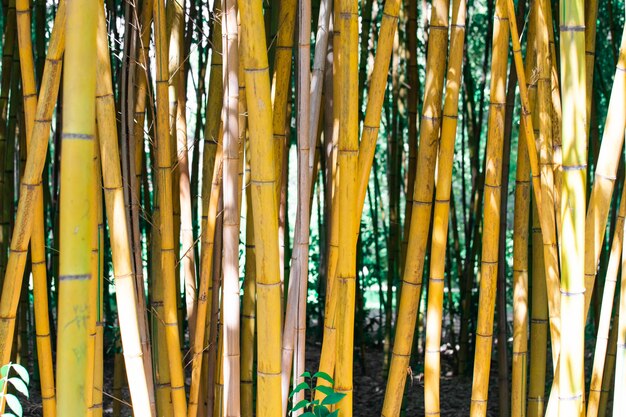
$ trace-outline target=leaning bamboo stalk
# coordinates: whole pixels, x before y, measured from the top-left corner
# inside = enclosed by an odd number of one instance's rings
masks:
[[[626,215],[626,187],[624,187],[620,203],[619,210],[615,226],[615,230],[610,252],[609,263],[607,268],[602,298],[602,303],[594,353],[593,365],[587,403],[586,417],[597,417],[599,412],[600,398],[602,390],[606,358],[608,347],[612,313],[618,274],[623,246],[624,228],[624,219]]]
[[[49,47],[40,90],[41,94],[37,103],[37,110],[31,138],[31,142],[22,180],[22,184],[11,242],[11,248],[4,279],[0,302],[0,363],[8,363],[10,359],[13,336],[15,328],[15,319],[26,261],[27,248],[31,233],[34,217],[29,214],[34,211],[36,199],[36,186],[40,183],[46,156],[52,115],[57,100],[61,71],[61,58],[64,54],[66,14],[65,2],[61,2],[58,9],[54,27],[50,38]]]
[[[616,416],[620,414],[626,405],[626,398],[623,394],[626,389],[626,280],[622,278],[620,288],[620,298],[618,311],[619,319],[613,326],[617,325],[617,336],[615,366],[615,379],[613,391],[615,395],[613,399],[613,415]],[[626,245],[623,245],[622,252],[622,271],[626,266]],[[626,229],[626,222],[624,226]]]
[[[206,213],[203,220],[202,241],[200,284],[198,290],[198,299],[196,327],[194,334],[192,368],[188,415],[188,417],[196,417],[197,413],[202,363],[205,348],[204,343],[206,334],[205,330],[208,316],[211,311],[212,299],[212,290],[218,290],[209,285],[212,280],[213,258],[216,223],[219,199],[221,191],[220,185],[222,176],[222,141],[217,143],[216,160],[212,177],[212,185],[207,199],[203,204],[203,209]],[[207,176],[203,181],[208,181]]]
[[[6,126],[8,116],[9,92],[11,86],[13,54],[15,53],[16,37],[16,23],[15,0],[11,0],[5,15],[5,22],[3,42],[2,61],[2,71],[0,85],[0,126]],[[3,127],[0,131],[0,154],[5,156],[0,158],[0,192],[3,195],[10,195],[9,188],[11,181],[8,177],[5,167],[7,161],[8,153],[7,132]],[[6,254],[9,246],[10,222],[8,216],[8,209],[12,204],[9,199],[4,199],[0,205],[0,253]],[[4,256],[0,256],[0,287],[4,277],[7,258]]]
[[[609,394],[611,393],[611,386],[613,386],[613,379],[615,368],[617,345],[618,326],[619,314],[616,314],[614,318],[609,337],[607,357],[606,357],[604,373],[600,398],[599,403],[599,408],[598,417],[604,417],[607,415]]]
[[[168,102],[168,49],[165,19],[165,8],[162,0],[155,0],[154,5],[155,39],[157,55],[156,59],[157,95],[156,121],[157,147],[157,184],[160,209],[160,234],[161,246],[160,250],[162,277],[164,292],[163,296],[164,312],[163,321],[166,339],[171,381],[171,394],[174,416],[179,417],[187,415],[187,409],[178,325],[177,298],[175,276],[174,219],[172,207],[172,153],[169,133]]]
[[[221,24],[217,21],[213,21],[212,30],[212,38],[213,52],[211,58],[211,68],[207,106],[207,121],[205,126],[204,139],[202,178],[202,205],[200,271],[198,290],[198,299],[194,337],[193,341],[192,378],[190,392],[188,416],[195,417],[199,411],[200,387],[204,356],[213,352],[213,348],[205,349],[205,340],[209,340],[209,334],[215,325],[212,312],[213,288],[212,271],[216,224],[222,171],[222,129],[220,119],[223,98],[222,71],[222,35]],[[213,13],[217,13],[218,2],[214,2]],[[210,400],[213,394],[209,393]],[[212,405],[208,408],[212,410]]]
[[[127,375],[132,376],[133,382],[129,386],[134,412],[149,416],[156,415],[155,405],[151,404],[150,397],[152,381],[140,376],[147,374],[143,357],[145,353],[142,346],[139,329],[140,317],[137,310],[137,298],[132,263],[132,256],[129,232],[126,221],[120,158],[118,146],[115,100],[113,93],[110,59],[105,18],[102,11],[98,24],[98,32],[97,73],[99,81],[96,86],[96,114],[98,121],[98,135],[100,146],[105,203],[109,224],[110,244],[112,255],[120,329],[125,365]]]
[[[36,186],[35,209],[32,214],[34,218],[31,239],[31,256],[33,283],[37,282],[39,289],[37,302],[34,307],[38,327],[42,330],[37,340],[41,384],[43,409],[45,417],[54,416],[56,411],[55,389],[49,325],[48,304],[46,287],[47,283],[45,259],[45,229],[42,187],[41,183]],[[33,55],[31,35],[31,14],[29,2],[24,0],[18,0],[16,4],[18,45],[19,49],[23,103],[26,132],[27,148],[31,143],[37,108],[37,98],[35,82],[35,70],[33,66]]]
[[[585,225],[585,318],[587,316],[595,283],[597,267],[602,249],[610,207],[610,201],[613,193],[617,171],[624,141],[624,130],[626,126],[626,115],[623,110],[626,106],[626,31],[623,31],[621,42],[619,58],[616,67],[604,128],[600,151],[594,175],[594,180],[587,210]]]
[[[421,120],[421,126],[416,175],[420,180],[415,182],[413,193],[413,202],[409,238],[403,271],[402,285],[396,330],[391,362],[383,406],[383,415],[390,417],[399,415],[406,378],[406,370],[409,363],[421,293],[424,259],[428,241],[434,186],[434,174],[438,143],[438,136],[441,123],[441,105],[445,64],[446,60],[449,4],[446,0],[435,1],[431,10],[430,32],[428,41],[427,74]],[[358,158],[364,157],[364,164],[371,163],[365,152]],[[359,175],[362,182],[364,173],[361,169],[361,158],[359,164]],[[365,143],[372,147],[367,149],[372,155],[376,144]],[[363,148],[365,137],[360,144]]]
[[[493,323],[496,291],[496,283],[498,260],[499,226],[501,183],[501,165],[498,161],[502,158],[503,140],[503,131],[499,128],[504,125],[505,99],[505,84],[507,67],[509,28],[505,21],[514,22],[514,15],[507,6],[507,0],[496,0],[493,34],[493,55],[491,65],[490,105],[489,110],[488,133],[486,155],[482,249],[480,272],[479,308],[476,329],[476,342],[470,414],[472,417],[485,416],[487,409],[488,385],[491,361]],[[523,69],[518,69],[520,90],[525,84]]]
[[[223,402],[224,416],[235,417],[240,415],[240,343],[239,336],[240,328],[239,267],[238,263],[239,247],[238,176],[239,101],[239,81],[237,5],[236,0],[222,0],[222,55],[224,66],[222,82],[224,91],[222,107],[224,164],[223,185],[224,218],[223,223],[223,266],[224,270],[223,281],[222,318],[224,338],[220,341],[223,354],[223,360],[224,398]]]
[[[87,370],[92,364],[87,364],[87,325],[91,300],[84,295],[89,293],[90,282],[96,278],[92,275],[90,257],[91,247],[90,242],[94,233],[91,213],[95,209],[90,192],[94,185],[93,160],[95,134],[96,44],[96,30],[98,19],[98,2],[79,3],[69,2],[67,6],[67,18],[65,22],[67,30],[66,51],[64,58],[64,79],[73,81],[63,85],[63,120],[60,189],[60,234],[59,277],[57,360],[57,415],[86,415],[87,409],[85,389],[91,384],[86,384]]]
[[[385,4],[380,26],[375,59],[368,92],[368,100],[359,150],[358,173],[357,183],[358,187],[357,213],[362,213],[375,151],[375,147],[380,125],[381,113],[385,95],[388,72],[393,46],[393,41],[397,28],[398,16],[401,2],[389,0]],[[330,207],[332,215],[327,274],[328,284],[324,332],[322,350],[320,361],[320,370],[332,375],[334,370],[336,332],[336,315],[337,297],[333,289],[335,277],[337,253],[337,230],[335,226],[338,222],[338,209],[334,197]],[[340,38],[339,31],[333,35],[333,41]],[[334,109],[338,107],[339,103],[333,102]],[[354,229],[354,234],[358,233],[358,229]]]
[[[539,217],[535,202],[533,200],[532,239],[532,246],[533,250],[532,265],[530,337],[531,352],[529,366],[530,370],[528,392],[528,404],[527,413],[528,417],[544,417],[545,397],[546,364],[548,335],[548,316],[547,293],[545,273],[544,253],[542,249],[543,244]]]
[[[278,245],[278,209],[276,187],[277,179],[276,164],[277,158],[271,133],[272,113],[269,76],[262,1],[258,0],[239,0],[239,6],[242,30],[246,47],[243,56],[250,137],[251,193],[254,219],[257,280],[257,294],[258,330],[257,395],[265,400],[257,404],[257,416],[262,417],[282,415],[280,388],[281,301],[280,272]]]
[[[536,124],[532,121],[525,75],[523,71],[524,64],[522,59],[516,20],[512,18],[509,20],[515,67],[519,76],[519,83],[520,99],[522,106],[521,119],[528,148],[533,186],[533,196],[537,202],[542,231],[542,237],[544,241],[544,260],[546,271],[547,286],[549,305],[551,339],[553,346],[553,358],[556,359],[560,337],[559,309],[560,297],[558,290],[559,277],[558,252],[556,241],[556,221],[550,212],[543,214],[544,206],[550,208],[549,202],[543,203],[543,193],[550,197],[550,192],[542,187],[542,183],[549,183],[549,166],[551,162],[547,159],[548,155],[544,157],[545,165],[541,166],[538,156],[535,131],[532,126]],[[515,16],[513,0],[506,0],[507,11],[510,16]],[[544,135],[547,135],[546,127],[549,123],[545,118],[537,122],[544,125]]]
[[[562,128],[563,180],[560,212],[562,225],[561,272],[561,295],[560,316],[569,318],[562,322],[561,337],[569,342],[561,346],[560,356],[559,405],[559,416],[574,416],[584,412],[583,396],[584,392],[584,344],[585,296],[585,223],[586,147],[586,112],[585,63],[584,1],[577,0],[570,2],[560,2],[560,41],[562,102]]]
[[[440,358],[442,325],[443,321],[443,307],[446,248],[448,233],[449,216],[455,143],[458,121],[458,108],[465,38],[466,4],[464,0],[453,0],[450,43],[442,126],[438,160],[437,183],[434,208],[432,238],[426,331],[425,369],[425,413],[429,415],[440,415],[440,396],[439,381],[441,369]]]
[[[528,259],[530,212],[530,168],[526,143],[523,137],[524,133],[523,128],[519,133],[515,192],[513,253],[513,351],[512,362],[511,407],[511,417],[522,417],[526,416],[528,355],[529,293],[528,277],[529,263]],[[535,66],[535,34],[536,20],[534,16],[536,8],[530,7],[525,67],[526,79],[530,79]],[[536,84],[528,84],[529,103],[534,114],[538,113],[535,109]],[[537,254],[543,260],[543,254]],[[533,280],[536,274],[531,274]],[[540,264],[543,269],[543,261]]]
[[[547,19],[549,14],[547,10],[551,5],[547,0],[540,0],[536,6],[536,49],[538,73],[537,84],[537,96],[538,124],[534,126],[538,130],[539,164],[541,179],[541,193],[542,237],[544,241],[544,260],[546,264],[546,277],[548,281],[548,294],[553,365],[555,364],[560,348],[560,338],[559,295],[556,289],[559,281],[557,233],[556,235],[556,217],[554,191],[552,110],[551,83],[551,60],[555,58],[550,54],[548,27],[553,23]]]

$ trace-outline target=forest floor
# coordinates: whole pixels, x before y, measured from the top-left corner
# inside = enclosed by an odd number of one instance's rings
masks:
[[[382,409],[386,380],[382,375],[383,353],[380,349],[373,347],[368,347],[363,354],[365,360],[361,361],[360,350],[355,351],[354,384],[354,415],[360,417],[379,416]],[[465,416],[469,415],[472,379],[469,377],[452,376],[453,364],[452,356],[443,352],[442,357],[441,402],[441,417]],[[423,378],[423,373],[413,371],[407,382],[404,407],[405,415],[424,415]],[[30,399],[23,399],[24,416],[42,417],[41,397],[39,389],[39,382],[33,378],[31,382]],[[112,416],[113,404],[114,400],[111,396],[113,383],[113,357],[107,357],[105,365],[105,377],[104,416]],[[494,359],[492,367],[488,409],[488,417],[494,417],[498,416],[497,365]],[[320,345],[308,345],[306,366],[308,370],[314,371],[318,369]],[[123,405],[121,409],[121,417],[131,416],[128,405]],[[122,399],[126,404],[130,402],[128,389],[124,387]]]

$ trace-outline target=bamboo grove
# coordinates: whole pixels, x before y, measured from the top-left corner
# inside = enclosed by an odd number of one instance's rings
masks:
[[[37,416],[240,417],[412,415],[441,416],[579,417],[622,416],[626,407],[626,283],[619,272],[626,267],[626,192],[624,150],[626,123],[626,6],[622,0],[112,0],[2,0],[0,82],[0,364],[21,363],[31,375],[30,397],[20,397],[16,384],[0,384],[0,412]],[[14,394],[22,399],[22,414],[3,398]],[[328,405],[328,411],[306,411],[307,401]]]

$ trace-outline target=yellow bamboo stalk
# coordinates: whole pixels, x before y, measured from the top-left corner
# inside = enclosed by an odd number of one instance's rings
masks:
[[[561,205],[562,237],[561,260],[561,298],[560,315],[569,319],[562,321],[561,338],[569,342],[562,345],[560,353],[559,407],[559,417],[581,415],[584,410],[583,398],[584,390],[584,364],[585,278],[584,274],[585,224],[586,150],[586,110],[585,63],[584,1],[560,2],[560,40],[562,103],[562,131],[563,177]]]
[[[527,147],[523,136],[525,134],[523,128],[519,134],[517,154],[517,164],[515,194],[513,252],[513,345],[511,395],[511,417],[526,417],[528,353],[528,310],[529,306],[528,279],[529,261],[528,257],[530,204],[530,166]],[[530,13],[527,40],[527,49],[525,65],[526,80],[530,79],[535,66],[535,32],[536,20],[534,16],[536,8],[532,7]],[[538,113],[535,108],[536,84],[527,85],[529,97],[529,104],[534,114]],[[543,255],[540,251],[541,261],[540,268],[543,268]],[[534,272],[531,277],[536,278]]]
[[[42,190],[41,183],[36,188],[35,209],[32,214],[34,218],[31,238],[31,257],[33,280],[34,286],[38,287],[38,296],[35,305],[35,313],[38,327],[42,330],[37,338],[39,362],[43,409],[45,417],[55,416],[56,406],[53,366],[49,328],[48,301],[45,255],[45,234]],[[16,5],[18,42],[20,61],[23,104],[26,130],[26,144],[30,146],[37,108],[37,99],[31,35],[31,16],[30,5],[27,0],[17,0]]]
[[[203,219],[201,263],[201,276],[198,295],[197,317],[193,345],[192,374],[188,413],[188,417],[195,417],[197,413],[202,363],[203,358],[206,323],[211,310],[212,292],[214,288],[210,285],[212,281],[213,259],[215,233],[218,204],[221,190],[220,186],[222,175],[222,142],[217,143],[216,161],[212,177],[212,187],[210,187],[210,194],[203,204],[203,211],[207,214],[203,214]],[[209,178],[205,177],[206,183]]]
[[[615,395],[613,399],[613,415],[616,416],[620,414],[626,404],[626,399],[623,394],[626,389],[626,280],[622,279],[620,287],[620,299],[618,312],[619,316],[618,322],[613,325],[617,325],[617,336],[615,366],[615,379],[613,391]],[[622,254],[622,271],[626,266],[626,246],[624,244]],[[626,222],[624,226],[626,227]]]
[[[586,91],[593,92],[593,85],[596,43],[597,16],[598,10],[598,0],[589,0],[585,2],[585,8],[584,12],[585,18],[584,24],[585,32],[585,57],[586,77],[585,81],[586,85]],[[592,100],[592,94],[588,94],[586,98],[586,120],[590,120]],[[588,137],[589,131],[589,123],[587,123],[587,128],[586,132]]]
[[[116,297],[125,365],[128,377],[132,382],[129,386],[134,412],[149,416],[156,415],[155,404],[151,403],[150,396],[152,381],[147,379],[139,327],[141,318],[138,313],[135,277],[133,273],[131,245],[126,219],[120,159],[118,145],[115,100],[113,93],[110,59],[106,22],[103,9],[101,9],[98,22],[97,68],[98,82],[96,86],[96,113],[98,122],[97,126],[99,138],[106,212],[109,220],[109,231],[116,290]]]
[[[528,417],[539,417],[544,416],[547,345],[548,321],[547,289],[546,287],[543,244],[539,217],[535,202],[533,201],[532,245],[533,249],[532,270],[532,291],[530,335],[531,350],[530,361],[530,379],[528,391],[528,406],[527,413]]]
[[[253,381],[254,347],[256,324],[256,275],[255,242],[254,232],[253,213],[251,202],[250,173],[249,148],[249,141],[246,144],[246,160],[245,177],[244,181],[246,192],[246,204],[247,208],[246,221],[246,243],[244,290],[242,302],[242,320],[241,385],[241,411],[242,417],[251,417],[254,415],[253,404]]]
[[[160,207],[158,201],[158,196],[159,192],[157,188],[154,201],[155,201],[152,214],[152,261],[150,277],[153,288],[150,294],[151,299],[152,323],[152,350],[153,360],[156,364],[155,373],[155,387],[157,415],[169,417],[173,415],[171,399],[171,389],[167,347],[164,333],[163,322],[164,312],[163,291],[160,252],[161,240],[159,231],[160,213]]]
[[[15,53],[16,37],[16,23],[15,0],[11,0],[6,11],[5,20],[2,65],[2,71],[0,85],[0,123],[5,127],[8,115],[9,91],[11,87],[12,69],[13,54]],[[0,155],[7,155],[0,159],[0,192],[4,195],[11,195],[10,186],[11,181],[8,177],[5,167],[8,158],[7,139],[7,131],[4,129],[0,129]],[[8,210],[12,202],[9,203],[10,199],[5,199],[0,206],[0,253],[6,254],[9,246],[10,223]],[[7,258],[3,255],[0,259],[0,286],[4,277]]]
[[[95,376],[97,357],[96,358],[97,328],[97,316],[99,308],[98,301],[99,286],[101,277],[100,275],[99,260],[100,262],[98,211],[102,210],[99,198],[102,188],[101,184],[100,155],[98,149],[98,138],[96,134],[93,143],[93,155],[92,159],[93,181],[89,192],[90,196],[90,202],[93,207],[90,214],[90,218],[92,233],[90,240],[90,264],[92,277],[88,294],[89,304],[89,308],[87,324],[88,337],[87,346],[87,373],[85,391],[87,410],[87,417],[93,417],[95,414]]]
[[[491,67],[490,101],[485,169],[484,209],[479,304],[479,308],[476,332],[476,343],[470,413],[472,417],[485,416],[487,409],[488,388],[490,372],[497,271],[498,267],[499,217],[500,213],[501,175],[502,168],[500,161],[502,157],[504,116],[505,110],[505,90],[507,66],[509,27],[505,20],[515,21],[514,14],[510,13],[506,0],[496,0],[493,33],[493,51]],[[520,90],[525,83],[522,70],[518,70]]]
[[[409,238],[403,271],[402,289],[391,362],[383,406],[383,415],[387,417],[399,416],[413,340],[415,327],[421,292],[424,258],[428,241],[434,185],[434,175],[438,143],[438,135],[441,122],[441,105],[445,64],[446,60],[449,4],[447,0],[438,0],[432,4],[426,70],[427,75],[422,114],[416,176],[420,180],[415,182],[413,193],[413,203]],[[363,173],[359,168],[359,176],[363,179]]]
[[[606,417],[609,406],[607,407],[609,396],[613,383],[613,379],[615,368],[617,344],[619,313],[614,318],[609,337],[607,357],[605,363],[604,375],[602,383],[601,395],[600,396],[598,417]]]
[[[163,322],[168,355],[168,361],[170,370],[172,407],[176,417],[182,417],[187,415],[187,409],[179,334],[177,305],[178,299],[176,288],[175,258],[174,235],[174,216],[172,206],[172,152],[169,131],[168,108],[168,49],[165,16],[165,9],[163,0],[155,0],[154,5],[154,13],[156,48],[157,53],[156,62],[157,94],[156,123],[157,145],[157,184],[160,209],[160,252],[163,289]]]
[[[276,153],[271,135],[272,112],[262,0],[240,0],[239,4],[241,23],[246,48],[242,57],[245,70],[246,97],[250,138],[251,193],[254,218],[257,280],[257,296],[258,328],[257,397],[264,400],[257,402],[257,416],[261,417],[282,415],[280,390],[281,298],[279,257],[278,250],[278,209],[276,187]]]
[[[60,188],[60,235],[57,364],[57,415],[85,415],[87,411],[85,389],[86,385],[87,368],[93,364],[86,363],[89,310],[90,300],[84,295],[89,293],[90,282],[93,278],[90,263],[90,241],[94,234],[91,213],[94,209],[90,191],[94,183],[93,160],[95,129],[96,47],[96,31],[99,3],[94,1],[82,4],[71,2],[67,4],[67,31],[64,78],[73,82],[64,84],[63,99],[63,122]]]
[[[626,187],[624,187],[621,199],[609,258],[602,297],[602,303],[595,347],[593,365],[587,405],[586,417],[597,417],[599,412],[599,407],[605,369],[606,355],[607,355],[612,312],[618,273],[620,265],[621,253],[623,248],[624,226],[624,218],[626,215]]]
[[[454,150],[458,120],[458,108],[465,37],[466,5],[463,0],[454,0],[452,6],[451,32],[442,127],[438,159],[437,184],[434,209],[430,269],[426,331],[424,398],[426,415],[440,415],[440,398],[439,381],[441,370],[440,357],[441,335],[443,319],[443,307],[446,249],[448,231]]]
[[[281,176],[283,160],[283,155],[286,145],[288,116],[287,112],[290,95],[290,83],[293,45],[296,17],[297,4],[296,0],[286,0],[279,3],[278,22],[278,30],[276,34],[271,90],[272,110],[272,127],[276,165],[274,174],[276,179],[275,190],[277,194],[277,205],[279,200],[281,185]]]
[[[31,138],[30,149],[21,183],[22,184],[11,244],[11,249],[4,279],[0,302],[0,363],[6,363],[10,360],[13,336],[15,328],[15,315],[17,310],[25,265],[28,242],[30,238],[34,216],[29,215],[35,210],[37,185],[41,183],[41,175],[46,157],[51,120],[58,93],[61,71],[61,58],[64,54],[66,14],[65,2],[60,2],[54,26],[50,39],[48,52],[41,84],[41,96],[37,103],[37,110]]]

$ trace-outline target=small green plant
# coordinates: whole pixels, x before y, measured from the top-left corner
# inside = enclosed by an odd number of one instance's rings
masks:
[[[7,392],[10,385],[13,386],[14,389],[28,398],[29,394],[28,390],[29,378],[28,371],[21,365],[12,363],[8,363],[0,368],[0,410],[8,408],[11,412],[6,412],[0,416],[1,417],[23,417],[23,409],[17,397],[13,394]],[[18,375],[16,376],[11,376],[11,374]]]
[[[334,386],[334,380],[327,374],[323,372],[318,372],[312,375],[308,372],[305,372],[300,376],[304,378],[304,381],[297,385],[290,394],[289,398],[291,398],[300,391],[304,391],[305,398],[294,405],[290,412],[291,413],[302,409],[304,412],[302,417],[335,417],[339,414],[339,409],[335,409],[332,413],[328,407],[338,403],[346,394],[336,392],[333,388]],[[316,384],[313,388],[313,379],[317,380],[322,379],[330,383],[330,386]],[[316,390],[325,395],[321,401],[315,398]],[[307,391],[310,396],[307,398]]]

